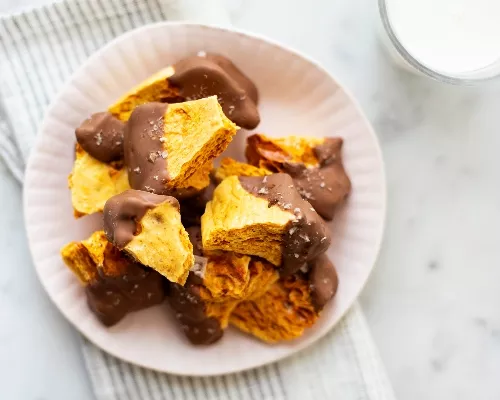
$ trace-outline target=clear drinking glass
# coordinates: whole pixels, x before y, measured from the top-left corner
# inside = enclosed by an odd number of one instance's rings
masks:
[[[386,0],[378,0],[380,19],[379,30],[383,44],[399,66],[412,72],[430,77],[436,80],[452,84],[463,85],[469,85],[484,81],[491,80],[500,76],[500,59],[497,61],[483,68],[461,73],[450,74],[435,70],[423,64],[410,54],[399,39],[393,27],[389,13]]]

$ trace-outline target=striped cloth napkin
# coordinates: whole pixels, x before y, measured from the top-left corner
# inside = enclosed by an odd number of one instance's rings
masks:
[[[228,24],[229,20],[222,6],[215,0],[63,0],[38,9],[0,18],[0,155],[18,180],[22,182],[24,166],[44,111],[65,80],[93,52],[115,37],[129,30],[149,23],[172,19],[186,18],[220,24]],[[117,359],[100,350],[86,340],[82,339],[82,350],[97,400],[143,400],[163,399],[170,400],[259,399],[292,399],[393,400],[394,396],[359,305],[355,304],[338,326],[317,344],[283,361],[250,371],[218,377],[203,378],[179,377],[144,369]]]

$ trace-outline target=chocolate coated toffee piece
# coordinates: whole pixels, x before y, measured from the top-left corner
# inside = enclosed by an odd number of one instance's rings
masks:
[[[143,309],[161,303],[164,298],[164,289],[162,276],[155,271],[146,268],[130,260],[127,260],[128,265],[123,269],[123,275],[108,277],[99,270],[99,278],[94,282],[89,283],[85,288],[88,302],[90,308],[103,324],[108,326],[113,325],[119,321],[127,314],[132,311]]]
[[[174,74],[168,78],[169,83],[179,89],[180,96],[190,100],[216,95],[226,116],[237,125],[246,129],[253,129],[259,124],[260,119],[257,107],[258,99],[258,92],[256,86],[228,59],[219,55],[201,53],[201,55],[186,58],[173,65]]]
[[[289,275],[297,271],[307,262],[315,258],[327,250],[331,241],[329,230],[321,218],[307,201],[303,200],[299,193],[296,189],[290,176],[286,174],[274,174],[263,178],[259,177],[239,177],[239,181],[244,189],[256,196],[267,200],[270,206],[277,205],[283,210],[292,213],[294,218],[290,220],[286,227],[282,245],[283,251],[281,270],[282,275]]]
[[[250,163],[273,172],[284,172],[291,175],[301,196],[309,202],[321,216],[327,220],[332,220],[336,207],[344,201],[351,189],[351,184],[343,166],[341,153],[343,142],[342,138],[306,138],[300,137],[270,138],[258,133],[247,138],[246,155]]]
[[[201,170],[200,166],[211,166],[210,162],[225,150],[236,132],[237,128],[224,114],[215,96],[204,99],[176,104],[150,103],[136,107],[127,124],[124,143],[125,163],[128,168],[130,186],[134,189],[147,191],[152,193],[170,195],[187,192],[183,190],[190,187],[190,178]]]
[[[160,274],[129,259],[107,240],[103,231],[97,231],[90,238],[81,242],[72,242],[65,246],[61,252],[64,261],[80,280],[85,289],[89,307],[104,325],[114,325],[130,312],[142,309],[161,303],[164,298],[164,291],[163,280]]]
[[[351,189],[351,184],[349,179],[345,172],[341,158],[341,150],[343,142],[341,138],[326,138],[323,144],[317,146],[313,149],[319,163],[318,167],[307,167],[301,163],[285,162],[283,165],[283,170],[292,176],[299,192],[303,198],[309,201],[318,213],[324,218],[332,221],[336,206],[344,201]]]
[[[123,139],[125,124],[116,118],[110,112],[100,112],[94,114],[80,125],[75,132],[77,141],[86,152],[96,159],[105,163],[119,160],[123,158]]]
[[[104,210],[104,230],[109,241],[139,262],[152,268],[162,274],[170,281],[184,284],[190,269],[194,265],[193,249],[187,233],[181,223],[178,201],[172,197],[158,195],[141,191],[128,190],[107,200]]]
[[[286,174],[274,174],[262,177],[241,177],[231,176],[223,180],[215,190],[212,201],[207,204],[205,212],[201,219],[203,247],[206,250],[223,250],[262,257],[278,267],[283,275],[291,274],[298,270],[306,263],[326,251],[331,241],[330,234],[326,224],[307,201],[303,200],[295,188],[292,178]]]
[[[132,89],[109,107],[109,111],[120,120],[127,121],[131,113],[136,107],[150,102],[175,103],[209,97],[213,95],[217,97],[227,117],[236,124],[246,129],[253,129],[259,124],[260,118],[257,108],[258,98],[258,91],[253,82],[246,76],[228,59],[223,56],[201,52],[196,56],[189,57],[159,71]]]
[[[163,196],[136,190],[128,190],[120,194],[115,196],[106,202],[104,210],[104,230],[108,240],[120,249],[124,249],[134,238],[141,231],[140,222],[148,210],[155,209],[159,204],[167,202],[179,211],[179,204],[176,199],[168,196]]]

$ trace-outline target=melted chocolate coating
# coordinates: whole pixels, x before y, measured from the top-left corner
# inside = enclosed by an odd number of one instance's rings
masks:
[[[207,54],[205,57],[194,56],[183,59],[173,66],[175,73],[168,79],[171,84],[179,89],[181,96],[189,100],[193,100],[216,95],[226,116],[240,127],[247,129],[253,129],[261,122],[257,107],[258,93],[256,86],[227,58],[217,55]]]
[[[299,192],[303,198],[310,202],[313,207],[321,216],[327,220],[332,220],[337,205],[344,201],[351,189],[351,184],[342,164],[341,153],[343,141],[341,138],[326,138],[324,143],[314,148],[315,154],[319,162],[319,166],[307,168],[304,164],[298,163],[284,162],[283,167],[284,171],[292,176]]]
[[[133,239],[134,235],[138,234],[139,222],[148,210],[154,208],[161,203],[168,202],[179,209],[179,203],[175,198],[168,196],[163,196],[136,190],[129,190],[112,197],[106,203],[104,207],[104,229],[107,239],[119,249],[122,249]]]
[[[168,298],[171,307],[175,313],[176,318],[179,322],[184,333],[191,343],[198,345],[206,345],[214,343],[222,337],[223,331],[218,320],[212,317],[207,317],[204,302],[199,295],[199,287],[202,283],[200,278],[191,272],[184,287],[178,284],[171,284],[170,289],[170,294]]]
[[[282,209],[290,213],[296,217],[287,224],[284,238],[282,264],[280,273],[284,276],[292,274],[296,272],[309,261],[314,259],[327,250],[331,242],[330,232],[326,224],[307,201],[303,199],[295,187],[293,180],[288,174],[279,173],[263,177],[239,177],[240,184],[248,192],[269,202],[269,206],[277,205]]]
[[[107,163],[119,160],[123,158],[123,140],[125,127],[124,123],[116,118],[110,112],[100,112],[94,114],[83,122],[75,131],[77,141],[84,150],[93,157],[98,160]]]
[[[161,141],[164,133],[164,115],[167,109],[168,105],[163,103],[153,103],[155,102],[137,106],[132,113],[126,126],[124,138],[124,147],[125,163],[128,168],[128,177],[131,188],[165,195],[170,194],[165,186],[169,179],[167,168],[167,154]]]
[[[317,310],[321,310],[326,305],[329,300],[335,296],[338,288],[338,278],[336,270],[333,264],[327,256],[326,254],[322,254],[308,263],[309,270],[308,277],[310,283],[311,297],[314,305]]]
[[[87,301],[90,309],[104,325],[109,326],[113,325],[120,321],[125,315],[132,311],[143,309],[161,303],[165,296],[163,280],[162,276],[155,271],[144,267],[137,263],[130,261],[127,267],[127,274],[115,277],[104,276],[99,269],[99,279],[86,287]]]

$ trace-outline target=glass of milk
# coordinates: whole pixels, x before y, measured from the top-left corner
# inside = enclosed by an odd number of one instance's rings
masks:
[[[379,7],[382,25],[382,37],[387,48],[401,66],[414,72],[426,75],[441,81],[457,84],[470,84],[480,81],[494,78],[500,75],[500,0],[379,0]]]

